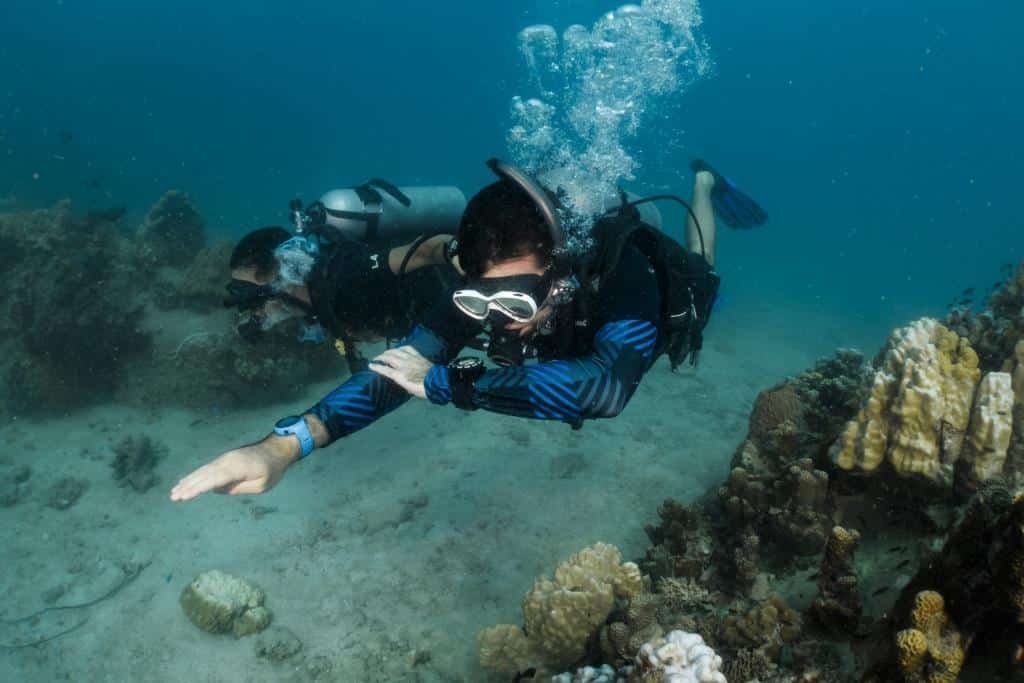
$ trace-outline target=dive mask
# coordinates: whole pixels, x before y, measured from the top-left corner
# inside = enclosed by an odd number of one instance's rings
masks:
[[[223,301],[223,305],[228,308],[236,308],[241,311],[249,310],[261,306],[268,300],[276,296],[276,290],[269,284],[260,285],[249,281],[237,279],[232,279],[226,286],[228,294]]]
[[[481,279],[467,288],[454,291],[453,302],[460,311],[471,318],[482,321],[488,318],[492,311],[496,312],[517,323],[528,323],[535,317],[546,297],[550,286],[550,279],[547,275],[526,274],[513,276]]]

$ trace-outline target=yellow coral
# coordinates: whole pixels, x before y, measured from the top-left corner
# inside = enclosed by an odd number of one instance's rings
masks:
[[[968,425],[976,386],[980,378],[977,355],[966,340],[932,319],[925,318],[894,332],[880,367],[874,376],[869,396],[856,418],[848,423],[831,453],[833,461],[843,469],[873,472],[885,461],[901,476],[918,476],[933,482],[948,485],[952,483],[954,464],[959,455]]]
[[[1010,373],[990,372],[985,375],[979,386],[971,420],[966,446],[961,457],[967,465],[966,472],[970,482],[976,485],[994,478],[1002,473],[1011,439],[1014,396]]]
[[[962,667],[966,653],[961,635],[952,624],[946,611],[943,596],[936,591],[921,591],[915,596],[914,605],[910,613],[911,628],[899,632],[896,637],[898,663],[903,674],[913,681],[923,681],[927,683],[954,683]],[[921,648],[922,639],[924,644],[923,652]]]
[[[840,526],[834,526],[826,543],[825,556],[826,564],[833,569],[843,566],[851,559],[860,539],[859,531],[846,529]]]
[[[517,627],[504,625],[480,632],[481,663],[492,669],[516,661],[519,670],[529,667],[522,665],[524,657],[532,665],[544,664],[554,669],[566,668],[583,656],[588,639],[606,620],[615,605],[615,596],[628,597],[637,593],[646,585],[647,580],[633,563],[620,564],[622,554],[612,545],[598,543],[577,553],[555,570],[554,580],[539,578],[523,601],[525,634]],[[485,643],[488,649],[485,662]]]
[[[896,640],[898,663],[902,672],[907,673],[918,671],[923,664],[928,648],[927,639],[923,632],[916,629],[907,629],[897,633]]]
[[[527,637],[519,627],[506,624],[482,630],[477,637],[479,644],[479,659],[481,666],[502,673],[514,674],[527,669],[536,658],[532,655],[531,650]]]

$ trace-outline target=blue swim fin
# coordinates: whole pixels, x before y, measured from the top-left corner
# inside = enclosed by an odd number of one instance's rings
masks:
[[[725,176],[718,172],[704,160],[696,159],[691,164],[691,169],[696,173],[700,171],[707,171],[713,174],[715,183],[710,196],[717,216],[729,226],[736,229],[750,229],[764,224],[769,218],[760,205],[745,193],[734,183]]]

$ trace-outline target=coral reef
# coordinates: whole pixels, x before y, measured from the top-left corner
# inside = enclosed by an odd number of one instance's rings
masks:
[[[229,262],[232,251],[232,245],[226,242],[218,242],[200,250],[190,262],[182,269],[161,269],[160,276],[165,281],[156,288],[155,296],[156,304],[165,309],[183,308],[201,311],[217,310],[221,307],[225,296],[225,284],[230,277]]]
[[[819,448],[832,443],[847,421],[856,414],[866,396],[870,383],[871,375],[862,353],[853,349],[840,348],[831,357],[819,359],[813,368],[793,378],[791,382],[804,406],[803,420],[807,427],[806,442]],[[820,459],[808,453],[817,464]]]
[[[485,629],[478,634],[481,666],[505,673],[515,673],[532,667],[546,671],[559,671],[583,658],[587,644],[614,608],[616,598],[628,599],[640,593],[645,588],[645,580],[634,563],[621,564],[621,554],[614,546],[598,543],[579,552],[556,569],[553,580],[539,577],[523,602],[524,630],[507,624]]]
[[[729,650],[756,649],[764,652],[771,661],[777,660],[783,647],[794,643],[802,632],[803,622],[799,613],[794,610],[779,596],[773,595],[766,600],[755,604],[743,614],[727,616],[722,620],[716,642],[720,642]]]
[[[1002,474],[1005,464],[1013,427],[1013,413],[1014,395],[1010,374],[1005,372],[990,372],[984,376],[978,388],[967,437],[956,470],[962,488],[975,490],[985,482]]]
[[[762,392],[752,408],[747,436],[735,451],[727,481],[688,506],[669,499],[658,509],[660,523],[644,527],[651,544],[639,566],[654,578],[654,590],[617,603],[599,630],[598,647],[588,646],[585,661],[594,680],[642,680],[636,650],[674,630],[698,634],[725,660],[721,670],[731,680],[765,683],[863,680],[869,683],[1012,680],[1024,658],[1024,265],[990,300],[988,312],[977,318],[961,315],[954,326],[924,318],[896,331],[869,366],[857,352],[842,349],[810,370]]]
[[[0,242],[10,246],[20,257],[2,269],[9,286],[0,293],[0,331],[10,344],[5,353],[8,410],[34,412],[46,407],[62,410],[100,395],[108,395],[117,382],[117,369],[125,360],[147,354],[151,339],[139,326],[144,310],[134,295],[138,288],[138,272],[129,245],[115,223],[98,223],[85,230],[72,214],[70,204],[64,201],[51,210],[0,215]]]
[[[205,222],[193,205],[186,194],[178,190],[169,190],[152,206],[142,224],[138,227],[136,235],[140,258],[145,262],[160,266],[185,266],[191,261],[203,246],[205,239],[204,230]]]
[[[660,525],[645,525],[645,531],[653,546],[647,551],[646,556],[640,563],[641,570],[653,578],[674,577],[699,578],[710,564],[712,552],[712,540],[700,507],[690,508],[668,498],[658,509]]]
[[[122,487],[129,485],[136,491],[141,493],[146,491],[158,481],[154,471],[160,459],[165,456],[167,451],[166,447],[155,442],[146,435],[125,436],[114,448],[115,460],[110,464],[114,471],[114,477]]]
[[[1003,364],[1012,354],[1015,346],[1024,334],[1024,261],[1014,269],[1009,265],[1003,270],[1008,276],[990,295],[985,310],[978,314],[965,306],[952,309],[945,321],[946,326],[968,340],[979,356],[980,367],[987,372],[1003,370]]]
[[[726,683],[726,677],[721,673],[722,659],[704,641],[700,635],[675,629],[664,637],[645,644],[641,647],[636,659],[636,668],[630,675],[630,681],[663,681],[667,683]]]
[[[910,683],[955,683],[965,658],[965,645],[961,635],[952,624],[946,611],[943,597],[935,591],[922,591],[915,596],[913,608],[910,615],[910,628],[897,632],[895,639],[898,666],[901,672]]]
[[[744,529],[776,546],[785,548],[787,554],[812,555],[821,551],[831,523],[827,508],[828,474],[816,468],[810,458],[784,462],[776,457],[777,451],[763,450],[753,439],[747,439],[733,458],[733,468],[725,485],[718,491],[734,529]]]
[[[175,234],[179,213],[193,232],[202,221],[180,205],[183,196],[172,194],[152,211],[146,228],[133,241],[118,225],[123,211],[97,211],[78,218],[67,201],[50,209],[0,214],[0,268],[11,286],[0,292],[0,374],[4,379],[2,408],[14,416],[39,416],[67,412],[95,403],[115,401],[154,407],[176,405],[222,412],[241,406],[286,400],[299,394],[311,382],[344,375],[345,365],[329,345],[296,344],[297,330],[284,325],[268,334],[264,344],[243,345],[235,335],[233,318],[221,305],[230,247],[222,243],[196,253],[201,243],[196,239],[187,259],[162,261],[146,245],[151,233]]]
[[[819,572],[819,593],[811,607],[810,614],[821,627],[833,632],[852,634],[857,634],[862,611],[862,607],[858,592],[858,578],[853,567],[855,550],[860,541],[860,532],[835,526],[829,535]]]
[[[871,474],[884,465],[898,476],[917,478],[944,488],[952,487],[955,464],[961,453],[967,432],[976,389],[981,376],[977,356],[966,339],[931,319],[923,319],[894,332],[884,352],[873,380],[870,396],[855,420],[851,420],[830,453],[834,461],[843,470]]]
[[[179,602],[186,615],[198,628],[211,633],[232,633],[238,638],[260,632],[269,625],[271,614],[263,605],[266,596],[263,591],[246,580],[218,570],[212,570],[199,575],[183,589]]]
[[[761,650],[741,649],[725,662],[722,671],[728,681],[735,683],[742,683],[755,680],[759,681],[766,680],[775,667],[768,657]]]

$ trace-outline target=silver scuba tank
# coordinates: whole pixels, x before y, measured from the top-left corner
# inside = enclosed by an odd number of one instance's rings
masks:
[[[420,235],[432,235],[456,232],[467,201],[462,191],[455,186],[431,186],[399,187],[378,178],[356,187],[330,190],[321,197],[318,203],[324,224],[334,227],[348,237],[366,242],[381,241],[389,242],[412,239]]]

